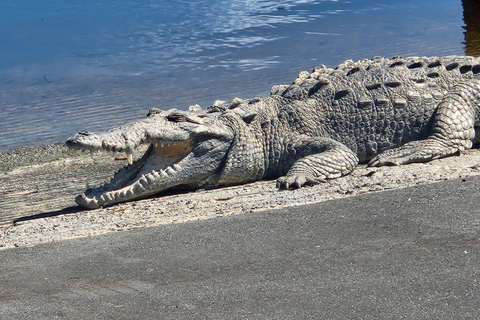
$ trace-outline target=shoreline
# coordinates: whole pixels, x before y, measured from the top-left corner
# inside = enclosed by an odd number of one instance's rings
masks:
[[[94,210],[84,210],[75,205],[74,198],[85,189],[85,183],[98,184],[111,177],[116,170],[124,165],[122,161],[114,161],[115,154],[96,154],[92,156],[83,152],[78,156],[61,144],[22,148],[0,152],[0,194],[2,198],[0,205],[0,249],[30,246],[68,239],[173,223],[178,223],[293,206],[298,206],[365,194],[460,178],[480,175],[480,149],[467,150],[461,155],[436,160],[426,163],[420,163],[401,166],[372,168],[361,165],[350,175],[315,186],[294,190],[280,191],[275,188],[275,180],[267,180],[241,185],[206,190],[202,189],[183,193],[173,193]],[[14,219],[20,220],[13,225]],[[137,157],[142,155],[137,151]]]

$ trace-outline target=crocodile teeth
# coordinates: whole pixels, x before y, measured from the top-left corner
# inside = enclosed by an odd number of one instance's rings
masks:
[[[149,184],[150,182],[150,184],[155,182],[156,180],[156,178],[154,174],[149,174],[145,176],[148,182]]]
[[[128,164],[132,165],[133,163],[133,154],[128,152],[126,154],[126,159],[127,157]]]
[[[159,174],[161,178],[165,178],[169,176],[168,175],[164,170],[160,170],[159,173]]]
[[[112,201],[114,198],[111,192],[108,192],[104,194],[104,197],[106,201]]]
[[[149,184],[149,183],[145,175],[141,175],[143,176],[137,181],[143,186],[141,187],[146,188]]]
[[[94,209],[92,208],[97,208],[105,203],[103,202],[100,203],[100,199],[96,197],[92,198],[89,198],[84,194],[77,196],[76,201],[79,204],[87,208]]]

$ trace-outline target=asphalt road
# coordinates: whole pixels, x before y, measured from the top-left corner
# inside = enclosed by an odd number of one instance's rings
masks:
[[[23,248],[0,251],[0,319],[476,319],[480,318],[480,217],[478,205],[480,178],[467,178],[411,188],[364,195],[306,206],[140,229]]]

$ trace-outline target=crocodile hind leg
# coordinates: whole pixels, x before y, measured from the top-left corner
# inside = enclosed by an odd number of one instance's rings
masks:
[[[277,183],[277,188],[286,189],[292,189],[302,187],[306,185],[312,185],[324,182],[328,179],[337,178],[348,174],[354,170],[359,161],[357,155],[347,147],[341,143],[328,138],[314,137],[307,137],[294,143],[288,148],[289,154],[293,156],[296,160],[290,168],[286,176],[278,178]]]
[[[472,147],[475,136],[475,125],[478,120],[479,114],[480,92],[480,80],[470,80],[455,86],[450,92],[446,94],[442,101],[438,106],[433,120],[433,124],[430,136],[423,140],[412,141],[400,147],[388,150],[372,159],[368,166],[398,165],[416,162],[423,162],[448,156],[453,155],[461,151]]]

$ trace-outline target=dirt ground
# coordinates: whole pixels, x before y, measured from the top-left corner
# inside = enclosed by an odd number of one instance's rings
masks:
[[[109,154],[72,154],[62,144],[29,148],[0,152],[0,249],[32,245],[72,238],[88,236],[137,228],[238,214],[325,201],[374,192],[472,176],[480,174],[479,166],[480,150],[475,149],[466,151],[461,155],[419,164],[413,164],[396,167],[371,168],[361,165],[350,175],[320,185],[288,191],[278,191],[275,187],[275,181],[261,181],[249,184],[208,190],[198,190],[186,193],[167,194],[147,199],[94,210],[84,210],[75,205],[74,198],[85,189],[88,184],[97,185],[109,179],[118,168],[124,165],[124,161],[114,161],[115,155]]]

